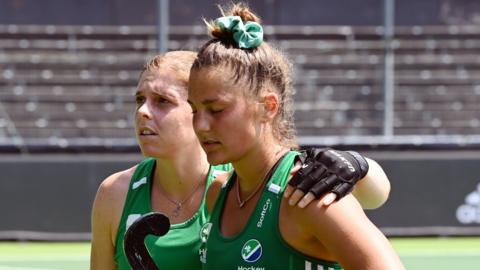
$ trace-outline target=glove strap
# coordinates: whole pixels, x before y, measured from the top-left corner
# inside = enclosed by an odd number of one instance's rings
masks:
[[[360,178],[358,179],[363,179],[366,175],[367,174],[369,169],[369,165],[366,159],[356,151],[345,151],[348,153],[352,155],[359,165],[360,167]]]

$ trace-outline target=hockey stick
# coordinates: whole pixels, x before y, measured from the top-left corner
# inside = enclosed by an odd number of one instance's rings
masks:
[[[158,268],[149,254],[144,242],[146,235],[164,236],[169,231],[170,227],[170,222],[167,216],[157,212],[153,212],[144,215],[138,219],[127,229],[124,240],[124,248],[127,259],[129,263],[134,270],[158,270]]]

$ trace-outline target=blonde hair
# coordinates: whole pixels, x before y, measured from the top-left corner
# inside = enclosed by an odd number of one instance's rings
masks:
[[[193,63],[195,59],[197,54],[191,51],[173,51],[158,55],[157,55],[147,61],[142,70],[139,76],[139,81],[145,72],[149,72],[161,70],[167,70],[171,72],[181,83],[185,90],[184,93],[180,93],[184,96],[188,95],[187,94],[187,89],[190,72]]]
[[[210,32],[213,38],[202,46],[192,66],[192,70],[198,70],[205,67],[223,66],[228,68],[235,82],[246,82],[248,86],[244,93],[252,97],[259,97],[264,86],[271,85],[273,89],[280,97],[280,102],[279,111],[272,124],[273,134],[281,143],[290,148],[294,148],[298,147],[296,140],[296,132],[294,127],[293,114],[293,97],[294,91],[292,87],[291,74],[291,64],[279,50],[264,42],[258,48],[244,49],[240,49],[233,38],[233,33],[220,28],[212,22],[206,22]],[[260,23],[260,18],[256,15],[243,3],[232,5],[225,14],[221,8],[222,15],[229,16],[239,16],[243,22],[250,21]]]

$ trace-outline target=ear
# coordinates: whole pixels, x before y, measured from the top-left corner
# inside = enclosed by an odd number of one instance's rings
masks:
[[[274,92],[267,92],[267,93],[263,95],[261,103],[262,109],[262,120],[266,122],[271,121],[274,119],[278,112],[280,105],[280,100],[278,94]]]

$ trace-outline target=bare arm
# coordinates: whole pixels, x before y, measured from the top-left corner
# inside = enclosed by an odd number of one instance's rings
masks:
[[[382,168],[378,163],[371,159],[365,158],[369,165],[369,169],[367,173],[354,187],[352,192],[364,209],[374,209],[379,207],[385,203],[388,198],[390,190],[390,183],[388,178]],[[289,204],[293,205],[297,204],[301,208],[305,207],[313,201],[315,200],[315,196],[311,192],[305,193],[300,190],[288,185],[285,191],[284,196],[285,198],[289,198]],[[337,196],[333,193],[329,193],[319,198],[320,202],[326,205],[333,203]],[[298,163],[291,171],[291,176],[295,174],[300,168],[302,164]]]
[[[98,190],[95,199],[92,211],[92,239],[90,265],[90,270],[104,270],[117,269],[114,259],[115,249],[115,242],[118,225],[120,220],[128,188],[129,181],[131,174],[129,170],[118,173],[112,175],[103,181]]]
[[[404,269],[404,268],[399,258],[386,238],[371,221],[367,218],[356,199],[352,195],[347,195],[341,200],[327,207],[315,202],[303,210],[297,208],[293,211],[298,214],[299,223],[307,233],[312,235],[328,252],[333,257],[346,269],[379,270],[390,269],[388,270]]]
[[[366,158],[369,165],[369,170],[366,176],[361,180],[357,184],[352,192],[352,193],[359,202],[363,209],[374,209],[379,207],[385,203],[389,196],[390,190],[390,182],[388,178],[380,165],[376,161]]]

